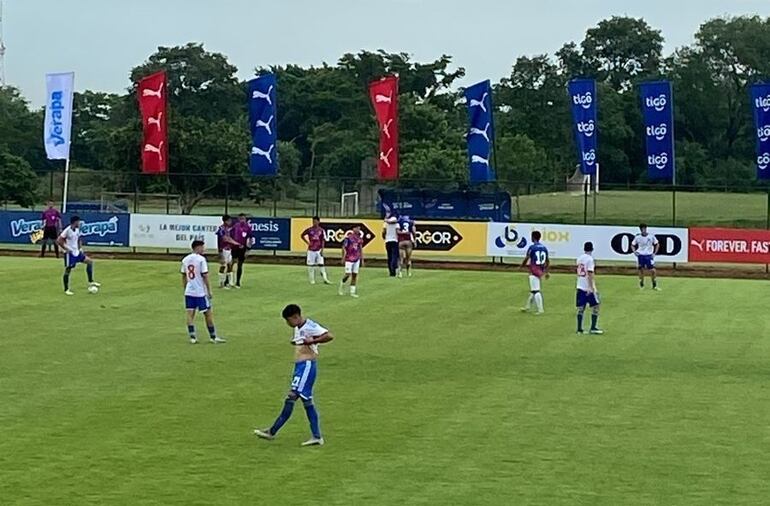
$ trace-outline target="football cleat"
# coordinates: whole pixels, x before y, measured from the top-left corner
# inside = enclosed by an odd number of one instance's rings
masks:
[[[316,438],[314,437],[302,443],[301,446],[305,447],[310,446],[323,446],[325,442],[323,438]]]
[[[72,291],[68,289],[68,290],[64,291],[65,295],[69,296],[73,296],[74,295],[74,291],[73,293]]]
[[[276,436],[270,433],[269,429],[262,430],[258,429],[254,429],[254,434],[258,437],[262,439],[269,440],[274,440]]]
[[[604,333],[604,331],[600,329],[596,328],[591,328],[593,329],[590,329],[589,333],[593,335],[603,335]]]
[[[214,338],[210,338],[210,342],[213,344],[222,344],[227,342],[227,340],[218,336]]]

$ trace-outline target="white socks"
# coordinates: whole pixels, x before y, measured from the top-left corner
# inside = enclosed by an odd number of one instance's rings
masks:
[[[533,296],[537,309],[538,312],[541,313],[544,311],[543,306],[544,306],[543,301],[542,293],[538,292],[533,295]]]
[[[322,265],[319,267],[323,280],[328,283],[329,282],[326,271],[325,266]]]
[[[218,274],[219,286],[222,287],[225,285],[225,281],[227,278],[225,273],[220,273]]]
[[[350,293],[351,295],[355,295],[357,292],[357,287],[355,285],[351,285],[350,289]]]
[[[313,266],[309,266],[308,269],[308,276],[310,284],[315,284],[315,267]]]

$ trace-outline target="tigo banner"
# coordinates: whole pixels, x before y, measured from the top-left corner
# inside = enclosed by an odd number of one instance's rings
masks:
[[[90,213],[81,215],[81,229],[83,233],[83,241],[86,247],[90,245],[99,246],[129,246],[129,235],[130,219],[128,214]],[[10,243],[25,244],[34,243],[42,238],[43,220],[40,212],[18,211],[0,212],[0,243]],[[62,226],[68,225],[72,213],[68,213],[62,216]]]
[[[73,105],[74,79],[74,73],[46,74],[46,97],[44,127],[44,145],[48,159],[69,159],[70,151]]]
[[[475,222],[438,222],[416,221],[416,256],[458,256],[471,257],[486,256],[484,249],[487,224]],[[356,223],[360,225],[363,237],[365,253],[381,255],[386,254],[384,242],[381,236],[384,221],[376,220],[343,220],[329,219],[328,221],[322,220],[321,225],[325,229],[326,250],[340,250],[343,239]],[[309,218],[293,218],[291,228],[292,233],[291,248],[292,252],[304,252],[308,248],[299,235],[312,224]],[[327,257],[334,256],[330,252]]]
[[[757,179],[770,179],[770,83],[765,84],[755,84],[751,87],[752,101],[757,139]]]
[[[588,79],[576,79],[569,82],[568,86],[574,125],[574,134],[577,146],[582,174],[596,175],[598,145],[597,141],[598,133],[597,102],[596,81]]]
[[[762,230],[716,228],[690,228],[689,257],[691,262],[738,263],[770,264],[770,231]]]
[[[583,253],[584,242],[592,241],[594,245],[594,256],[597,260],[616,261],[636,261],[630,244],[639,230],[634,227],[566,225],[552,224],[488,223],[487,255],[495,257],[523,257],[531,243],[530,237],[532,231],[537,230],[541,232],[543,238],[542,242],[549,250],[552,259],[575,259]],[[657,257],[659,261],[684,263],[688,261],[688,229],[672,228],[651,228],[650,232],[659,240],[660,248]]]
[[[662,179],[673,180],[675,172],[674,139],[673,104],[673,97],[671,83],[667,81],[643,83],[641,87],[642,110],[645,125],[648,173],[649,179]]]

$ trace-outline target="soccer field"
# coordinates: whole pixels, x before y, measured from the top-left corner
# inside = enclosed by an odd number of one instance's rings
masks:
[[[578,337],[574,334],[574,277],[554,276],[544,287],[547,314],[539,317],[518,312],[527,292],[525,274],[419,270],[413,279],[389,279],[382,269],[363,269],[358,300],[336,296],[335,287],[307,285],[305,268],[247,265],[243,291],[215,291],[214,307],[219,333],[229,339],[228,345],[187,344],[177,262],[97,260],[96,277],[104,286],[98,295],[87,295],[82,266],[73,273],[74,298],[63,297],[58,260],[0,257],[3,302],[0,307],[0,504],[36,505],[143,504],[502,505],[766,504],[770,495],[770,387],[770,348],[766,282],[693,279],[663,279],[664,292],[639,291],[632,277],[597,277],[605,308],[600,320],[606,335]],[[300,448],[310,431],[301,405],[275,441],[256,440],[251,430],[270,425],[280,410],[290,379],[293,349],[280,310],[292,301],[336,334],[336,340],[322,347],[315,393],[326,443],[325,447]]]

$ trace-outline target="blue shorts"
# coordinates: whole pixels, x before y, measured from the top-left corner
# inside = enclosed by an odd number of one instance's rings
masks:
[[[317,368],[316,360],[307,360],[305,361],[296,362],[291,383],[291,391],[298,393],[301,398],[305,400],[312,399],[312,390],[316,378]]]
[[[646,269],[650,270],[655,268],[655,261],[653,255],[638,255],[638,269]]]
[[[206,297],[189,296],[185,295],[185,306],[187,310],[197,310],[201,312],[207,312],[211,307],[210,300]]]
[[[600,304],[598,294],[594,293],[589,293],[583,290],[577,289],[576,294],[576,307],[583,308],[587,305],[593,308]]]
[[[85,253],[81,251],[78,255],[74,255],[68,252],[64,254],[64,260],[65,268],[74,268],[77,264],[86,262],[86,257]]]

